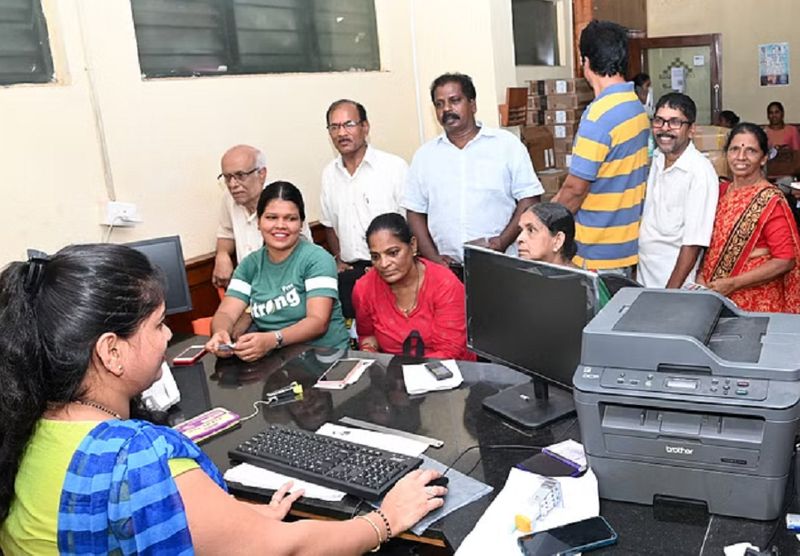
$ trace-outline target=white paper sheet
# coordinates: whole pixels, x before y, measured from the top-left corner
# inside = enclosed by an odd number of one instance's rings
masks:
[[[304,497],[306,497],[328,501],[341,501],[345,493],[284,475],[246,463],[242,463],[227,470],[224,475],[224,480],[256,488],[275,490],[290,480],[294,483],[290,491],[294,492],[299,489],[305,489]]]
[[[403,373],[406,390],[410,394],[420,394],[435,391],[449,390],[459,387],[463,381],[463,377],[455,361],[451,359],[449,360],[443,360],[442,364],[448,368],[454,375],[450,378],[442,380],[437,380],[422,364],[414,365],[403,365]]]
[[[519,554],[516,539],[523,534],[515,529],[514,518],[518,511],[525,508],[527,500],[531,497],[543,480],[543,476],[512,468],[503,489],[498,495],[456,552],[457,556],[484,556],[488,554]],[[539,531],[578,521],[599,515],[599,498],[597,480],[590,468],[583,476],[575,478],[569,477],[557,477],[562,489],[564,507],[554,508],[543,520],[535,522],[534,531]]]

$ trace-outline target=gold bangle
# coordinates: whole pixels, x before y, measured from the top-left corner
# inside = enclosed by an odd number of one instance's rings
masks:
[[[357,519],[362,519],[369,523],[375,532],[377,536],[378,541],[376,547],[370,550],[371,554],[377,552],[380,550],[382,543],[380,531],[377,525],[370,520],[366,515],[359,515],[354,518]]]

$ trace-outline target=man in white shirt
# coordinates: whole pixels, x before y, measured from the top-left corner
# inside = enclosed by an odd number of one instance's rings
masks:
[[[695,132],[696,106],[689,96],[679,93],[668,93],[660,98],[656,105],[652,126],[657,147],[649,173],[639,240],[639,262],[637,278],[645,287],[678,288],[694,280],[703,249],[708,246],[712,232],[719,189],[718,178],[711,162],[695,148],[691,140]]]
[[[401,205],[407,210],[407,219],[423,256],[435,262],[453,267],[457,274],[463,262],[463,243],[483,238],[490,248],[502,252],[515,250],[514,240],[518,234],[518,220],[522,212],[537,201],[544,190],[534,171],[528,152],[518,138],[504,130],[487,128],[475,121],[476,93],[471,77],[458,73],[441,75],[432,83],[430,91],[437,118],[444,130],[443,134],[421,146],[415,154],[410,167],[406,189]]]
[[[329,163],[322,172],[321,201],[321,223],[325,228],[327,242],[336,259],[339,272],[339,294],[345,318],[355,317],[351,302],[351,292],[356,280],[362,276],[370,262],[370,255],[365,237],[366,229],[376,216],[391,212],[401,213],[400,202],[405,183],[408,166],[402,158],[379,150],[367,143],[370,126],[364,106],[352,100],[342,99],[331,104],[326,113],[326,125],[334,146],[341,155]]]
[[[225,152],[221,160],[221,172],[217,178],[228,189],[223,193],[217,236],[215,263],[212,275],[213,286],[226,288],[234,270],[234,257],[237,263],[263,246],[263,238],[259,230],[256,209],[259,197],[265,185],[268,172],[264,153],[257,148],[247,145],[236,145]],[[308,225],[304,223],[302,233],[306,239],[311,240],[311,234]]]

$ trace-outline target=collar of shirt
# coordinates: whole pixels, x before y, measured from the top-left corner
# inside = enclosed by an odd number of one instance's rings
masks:
[[[696,151],[696,148],[691,140],[682,154],[679,157],[671,167],[665,169],[665,163],[666,161],[664,153],[657,149],[656,150],[656,159],[659,171],[664,172],[669,172],[675,169],[688,173],[692,171],[691,159]]]
[[[614,84],[607,87],[598,95],[594,99],[595,103],[599,99],[608,95],[618,93],[631,92],[629,93],[634,94],[634,86],[632,82],[623,82]]]
[[[483,125],[481,121],[476,121],[476,125],[478,126],[478,132],[464,147],[465,150],[468,146],[482,137],[492,137],[496,136],[496,130],[487,127]],[[447,133],[443,133],[438,136],[438,142],[446,144],[456,147],[449,139],[446,134]]]
[[[368,143],[363,159],[351,176],[344,164],[343,158],[341,155],[335,159],[335,163],[338,170],[349,179],[354,179],[358,174],[362,166],[366,163],[371,167],[375,167],[375,156],[373,150]]]

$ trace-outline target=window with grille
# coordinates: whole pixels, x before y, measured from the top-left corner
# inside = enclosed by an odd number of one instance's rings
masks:
[[[132,9],[142,75],[149,77],[298,72],[323,72],[380,69],[374,0],[131,0]]]
[[[50,50],[47,29],[42,10],[40,0],[0,0],[0,85],[20,83],[46,83],[54,80],[53,65]]]

